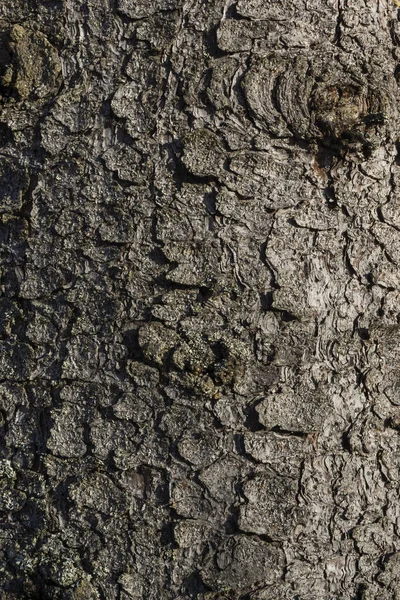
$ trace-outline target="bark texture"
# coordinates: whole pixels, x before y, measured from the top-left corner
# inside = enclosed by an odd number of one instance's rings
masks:
[[[400,17],[392,0],[4,0],[0,4],[0,600],[393,600],[400,598],[400,182],[399,135]]]

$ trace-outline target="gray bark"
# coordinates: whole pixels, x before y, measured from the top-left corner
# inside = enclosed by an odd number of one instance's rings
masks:
[[[400,204],[399,113],[400,12],[391,0],[3,0],[0,7],[0,582],[0,599],[103,600],[392,600],[400,598],[400,505],[399,501],[400,411]]]

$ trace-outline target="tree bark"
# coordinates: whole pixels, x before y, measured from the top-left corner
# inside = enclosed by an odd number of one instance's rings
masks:
[[[393,600],[400,597],[400,505],[399,501],[400,411],[400,201],[399,116],[400,12],[391,0],[3,0],[0,9],[0,428],[0,599],[68,600]]]

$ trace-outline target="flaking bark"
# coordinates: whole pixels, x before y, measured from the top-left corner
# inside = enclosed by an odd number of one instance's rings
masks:
[[[399,12],[392,0],[193,0],[3,0],[0,9],[0,439],[0,599],[68,600],[393,600],[400,597],[399,477],[400,425],[400,301]]]

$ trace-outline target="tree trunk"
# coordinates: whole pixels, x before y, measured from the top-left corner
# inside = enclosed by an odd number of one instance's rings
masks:
[[[0,584],[2,600],[334,600],[400,599],[400,504],[399,500],[400,414],[400,180],[398,94],[400,13],[394,0],[3,0],[0,8],[0,241],[1,245],[0,350]]]

